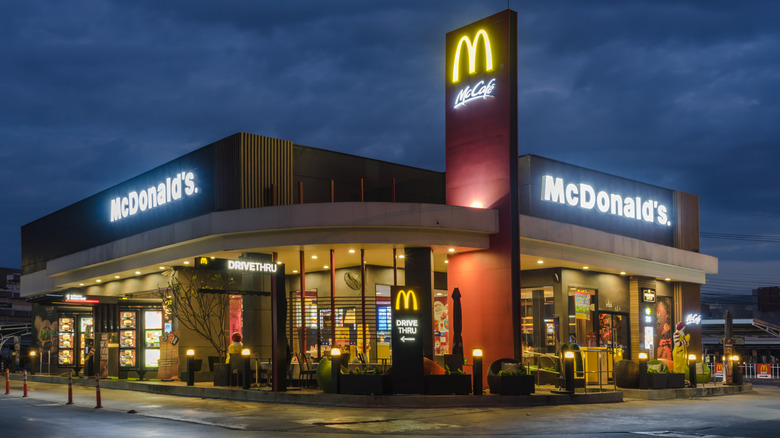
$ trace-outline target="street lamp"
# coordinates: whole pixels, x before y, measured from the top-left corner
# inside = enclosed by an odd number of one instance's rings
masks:
[[[337,347],[331,348],[331,382],[332,392],[338,395],[339,391],[339,382],[340,366],[339,361],[341,353],[340,349]]]
[[[482,360],[483,352],[481,348],[475,348],[472,350],[473,364],[473,395],[483,395],[482,366]]]
[[[647,357],[648,359],[647,353],[643,352],[638,353],[639,363],[639,389],[647,389]]]
[[[697,387],[696,366],[696,355],[691,353],[688,357],[689,374],[690,386],[694,388]]]
[[[250,377],[249,379],[250,371],[250,348],[245,348],[241,350],[242,360],[242,386],[244,390],[250,389]]]

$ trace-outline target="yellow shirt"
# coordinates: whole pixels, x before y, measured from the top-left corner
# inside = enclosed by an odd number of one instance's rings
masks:
[[[231,354],[241,354],[243,348],[243,344],[240,342],[237,343],[236,342],[232,343],[231,343],[228,349],[226,360],[226,364],[229,364]]]

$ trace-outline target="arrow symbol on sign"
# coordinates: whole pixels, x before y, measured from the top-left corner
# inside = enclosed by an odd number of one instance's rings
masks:
[[[410,341],[414,341],[416,339],[414,338],[408,338],[404,336],[403,336],[400,338],[402,342]]]

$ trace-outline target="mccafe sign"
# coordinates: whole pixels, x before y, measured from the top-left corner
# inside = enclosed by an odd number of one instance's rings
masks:
[[[488,73],[494,71],[492,50],[488,33],[483,29],[479,29],[473,36],[465,35],[461,37],[456,47],[452,68],[452,84],[465,83],[459,90],[453,103],[454,110],[476,100],[486,100],[493,97],[497,86],[496,77],[481,78],[468,82],[468,78],[479,73]],[[466,74],[462,73],[461,68],[464,53],[468,60],[468,69]],[[481,60],[482,71],[477,71],[478,60]]]

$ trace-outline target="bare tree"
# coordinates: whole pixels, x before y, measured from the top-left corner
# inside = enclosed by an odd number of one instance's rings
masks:
[[[165,311],[176,319],[181,324],[209,342],[215,349],[221,361],[225,360],[229,342],[227,332],[229,313],[229,295],[225,292],[234,283],[234,279],[215,271],[191,268],[171,270],[169,284],[167,288],[157,290]]]

